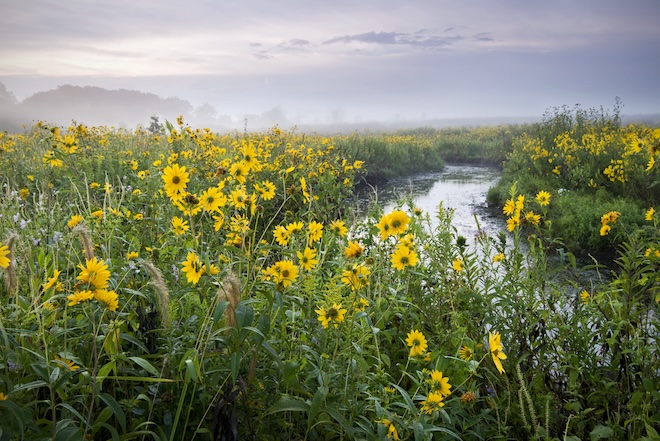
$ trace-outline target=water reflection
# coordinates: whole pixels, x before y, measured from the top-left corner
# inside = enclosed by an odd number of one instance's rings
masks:
[[[431,215],[432,220],[440,202],[444,202],[444,207],[455,209],[454,220],[452,224],[457,228],[458,234],[469,238],[474,236],[478,231],[475,215],[482,230],[493,237],[506,228],[505,220],[493,214],[487,207],[486,198],[488,189],[496,184],[500,177],[500,171],[492,167],[465,165],[447,165],[443,171],[410,176],[391,180],[372,189],[364,189],[357,195],[362,201],[366,201],[376,191],[378,200],[385,212],[391,211],[395,206],[398,199],[407,196],[412,196],[415,205]]]

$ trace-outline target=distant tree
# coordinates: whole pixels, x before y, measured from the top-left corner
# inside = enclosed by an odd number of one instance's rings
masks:
[[[13,93],[8,90],[3,83],[0,82],[0,131],[5,131],[16,132],[20,130],[22,122],[28,122],[23,120],[23,119],[17,105],[17,101]]]
[[[159,121],[159,117],[154,115],[153,114],[150,118],[151,121],[149,126],[147,130],[153,135],[164,134],[164,130],[162,126]]]
[[[15,105],[17,104],[17,101],[13,93],[8,90],[5,85],[1,82],[0,83],[0,106]]]

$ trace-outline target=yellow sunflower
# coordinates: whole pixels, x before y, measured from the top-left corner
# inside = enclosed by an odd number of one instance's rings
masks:
[[[81,291],[76,291],[72,294],[68,295],[67,298],[69,301],[68,306],[73,306],[79,303],[90,300],[95,297],[94,296],[93,292],[89,290],[85,290]]]
[[[296,253],[299,260],[299,263],[302,268],[308,271],[311,271],[318,264],[318,260],[316,258],[316,249],[306,247],[304,251],[302,252],[299,251]]]
[[[349,241],[347,246],[345,247],[344,252],[345,257],[349,259],[359,257],[364,251],[364,249],[362,245],[357,241]]]
[[[411,330],[407,335],[406,343],[410,348],[410,356],[415,357],[424,354],[428,347],[426,338],[421,331],[415,330]]]
[[[346,237],[348,233],[348,230],[345,224],[342,220],[336,220],[330,223],[330,230],[334,232],[341,237]]]
[[[182,264],[182,270],[186,275],[188,282],[194,285],[198,283],[201,277],[205,272],[205,268],[200,259],[198,255],[193,252],[188,252],[186,260]]]
[[[551,194],[546,191],[542,190],[538,192],[536,196],[536,200],[541,206],[545,206],[549,205],[551,197]]]
[[[96,290],[93,295],[96,300],[105,305],[108,310],[112,311],[116,311],[118,307],[118,294],[113,290],[108,290],[102,289],[104,290]]]
[[[8,268],[11,262],[9,257],[10,252],[9,248],[5,245],[0,245],[0,267],[2,268]]]
[[[97,289],[103,289],[107,288],[110,275],[110,271],[108,270],[108,266],[103,260],[99,260],[95,257],[91,259],[86,259],[85,265],[79,264],[79,267],[82,273],[77,276],[77,280],[83,284],[88,284],[90,288]]]
[[[190,179],[185,166],[180,166],[177,164],[173,164],[164,169],[162,177],[164,181],[164,187],[167,194],[171,199],[185,190]]]
[[[223,193],[216,187],[211,187],[202,193],[199,199],[199,201],[204,211],[210,212],[212,213],[219,212],[221,207],[227,204],[227,199]]]
[[[336,328],[338,324],[344,321],[344,317],[347,311],[346,309],[342,308],[341,304],[334,303],[332,306],[326,309],[322,307],[314,311],[318,314],[318,319],[321,323],[324,329],[328,328],[332,324]]]
[[[418,262],[418,258],[417,253],[413,250],[405,246],[398,246],[395,250],[391,257],[392,266],[397,270],[403,270],[407,266],[415,266]]]

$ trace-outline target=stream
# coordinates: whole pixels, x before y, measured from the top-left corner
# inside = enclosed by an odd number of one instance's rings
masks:
[[[475,236],[478,231],[476,217],[482,230],[490,236],[495,236],[501,231],[506,230],[506,221],[501,217],[495,215],[487,208],[486,198],[489,188],[495,185],[500,177],[500,171],[493,167],[469,165],[446,165],[443,171],[414,175],[390,180],[386,183],[371,188],[367,187],[358,192],[358,198],[363,201],[367,201],[376,191],[379,203],[386,213],[394,209],[398,198],[412,196],[416,207],[420,208],[430,215],[432,221],[436,220],[435,215],[439,203],[443,200],[444,207],[454,209],[454,218],[452,224],[457,229],[457,233],[469,239]]]

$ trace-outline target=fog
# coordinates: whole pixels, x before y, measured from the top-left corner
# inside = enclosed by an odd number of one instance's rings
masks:
[[[606,0],[522,2],[516,0],[459,2],[440,0],[337,2],[247,0],[236,4],[179,1],[105,2],[34,0],[27,2],[3,2],[0,7],[0,81],[6,88],[3,122],[46,118],[65,125],[72,119],[83,123],[133,126],[147,123],[152,113],[170,119],[177,110],[201,124],[238,128],[268,125],[325,126],[433,124],[438,121],[524,121],[540,117],[546,109],[559,106],[610,107],[619,96],[628,115],[660,113],[660,26],[660,2],[653,0]],[[83,105],[78,92],[62,93],[61,87],[100,88],[114,93],[86,90],[96,98],[96,105]],[[129,100],[126,91],[136,94],[135,101]],[[114,116],[124,104],[123,116]]]

